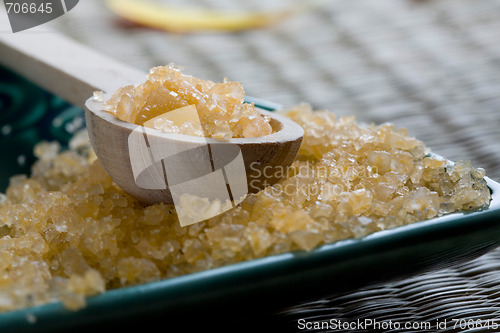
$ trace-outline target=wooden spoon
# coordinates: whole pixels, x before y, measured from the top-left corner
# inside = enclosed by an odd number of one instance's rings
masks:
[[[172,195],[168,185],[160,189],[148,189],[138,185],[131,161],[131,152],[129,148],[129,136],[139,126],[119,120],[103,110],[101,102],[91,97],[94,91],[103,91],[111,94],[118,88],[126,85],[142,83],[145,79],[145,73],[109,58],[52,31],[39,31],[33,29],[26,32],[16,34],[4,33],[0,34],[0,63],[10,68],[42,87],[70,102],[85,109],[86,122],[91,143],[99,160],[112,179],[124,190],[143,203],[150,204],[161,202],[172,203]],[[249,192],[255,192],[267,186],[276,183],[296,157],[305,132],[299,125],[287,118],[271,112],[259,110],[270,117],[274,133],[268,136],[241,139],[237,138],[222,142],[213,139],[176,134],[171,134],[148,129],[148,138],[157,142],[176,145],[183,144],[195,146],[209,145],[212,151],[226,151],[230,147],[238,146],[243,158]]]

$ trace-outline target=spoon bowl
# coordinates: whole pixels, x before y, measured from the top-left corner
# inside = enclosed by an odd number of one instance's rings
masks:
[[[102,102],[91,97],[85,104],[85,117],[90,140],[99,161],[110,176],[122,189],[141,202],[148,205],[162,202],[169,204],[173,203],[173,197],[169,186],[181,178],[193,178],[225,168],[240,152],[245,168],[232,167],[240,181],[239,188],[243,188],[243,194],[254,193],[278,181],[297,156],[304,134],[302,127],[286,117],[262,109],[258,109],[262,114],[271,118],[270,123],[274,133],[266,136],[251,138],[233,138],[228,141],[220,141],[210,138],[163,132],[119,120],[113,115],[103,110]],[[208,161],[214,169],[206,171],[194,170],[195,175],[185,177],[191,167],[197,169]],[[142,174],[133,169],[136,160],[143,164]],[[163,158],[171,157],[176,160],[167,169]],[[166,152],[158,158],[158,150],[152,147],[153,143],[158,147],[164,147]],[[133,142],[132,138],[145,141],[141,149]],[[226,183],[229,188],[233,185],[227,176],[229,172],[226,167]],[[203,154],[203,149],[208,146],[211,154]],[[215,153],[219,153],[219,162]],[[149,181],[141,178],[150,177]],[[178,151],[184,152],[181,156]],[[192,153],[186,153],[190,149]],[[157,168],[152,167],[156,163]]]

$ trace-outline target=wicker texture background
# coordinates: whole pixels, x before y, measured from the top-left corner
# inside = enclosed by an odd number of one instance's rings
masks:
[[[500,0],[471,1],[467,0],[375,0],[324,1],[317,10],[309,11],[267,28],[235,33],[172,34],[122,24],[98,1],[84,0],[69,14],[53,22],[50,26],[106,54],[144,70],[153,66],[172,62],[185,67],[187,73],[203,78],[219,81],[224,77],[242,82],[248,95],[287,105],[303,102],[340,114],[354,115],[361,121],[381,123],[390,122],[410,130],[410,134],[424,141],[435,152],[452,160],[469,159],[476,166],[484,167],[491,178],[500,180]],[[366,318],[385,320],[488,319],[500,319],[500,249],[456,268],[420,275],[409,279],[339,295],[289,309],[276,316],[277,320],[297,328],[297,319],[326,320],[333,318],[351,320]],[[193,0],[189,3],[245,9],[255,7],[277,5],[268,1]]]

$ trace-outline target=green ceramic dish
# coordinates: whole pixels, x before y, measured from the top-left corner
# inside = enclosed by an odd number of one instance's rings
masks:
[[[299,302],[371,284],[409,276],[426,271],[445,267],[477,257],[500,245],[500,184],[488,179],[488,184],[492,192],[492,200],[489,208],[481,211],[453,214],[372,234],[359,239],[351,239],[321,246],[313,251],[288,253],[240,263],[206,271],[137,286],[112,290],[88,299],[88,307],[77,312],[66,310],[59,302],[0,314],[0,332],[21,331],[52,332],[59,329],[69,331],[84,327],[95,329],[99,327],[137,322],[159,318],[166,323],[188,317],[203,326],[203,314],[209,314],[220,320],[231,318],[251,318],[258,314],[268,313]],[[0,83],[0,147],[7,157],[2,165],[0,180],[4,189],[12,174],[28,172],[33,158],[31,151],[34,144],[42,139],[59,140],[64,146],[74,130],[83,126],[83,112],[52,96],[11,73],[0,70],[1,78],[7,78]],[[261,108],[273,110],[274,104],[252,99]]]

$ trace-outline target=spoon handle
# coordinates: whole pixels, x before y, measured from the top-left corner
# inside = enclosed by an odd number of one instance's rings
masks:
[[[0,64],[16,72],[36,84],[71,103],[83,108],[86,100],[97,90],[111,93],[122,86],[139,83],[145,80],[144,72],[107,57],[54,31],[34,29],[14,34],[4,28],[6,21],[0,27]]]

